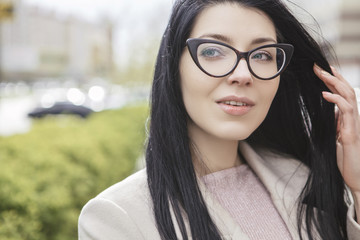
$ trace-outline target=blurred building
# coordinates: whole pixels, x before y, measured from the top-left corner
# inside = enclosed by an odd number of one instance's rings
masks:
[[[27,5],[20,0],[14,2],[14,13],[12,19],[1,21],[0,28],[0,37],[1,75],[2,81],[21,80],[33,80],[44,77],[52,77],[67,76],[80,80],[92,77],[107,77],[113,65],[112,54],[112,26],[108,22],[96,23],[90,22],[80,19],[75,16],[62,16],[55,12]]]
[[[348,75],[349,81],[351,81],[352,85],[360,87],[360,0],[343,0],[341,3],[341,10],[338,27],[339,31],[339,36],[335,44],[335,49],[337,53],[344,74]]]
[[[360,0],[319,0],[315,1],[311,0],[295,0],[297,4],[305,9],[315,17],[321,28],[321,33],[325,39],[329,42],[334,49],[340,65],[340,71],[353,86],[360,87]],[[306,14],[302,11],[298,10],[298,14],[303,22],[311,29],[318,31],[317,27],[313,20]]]

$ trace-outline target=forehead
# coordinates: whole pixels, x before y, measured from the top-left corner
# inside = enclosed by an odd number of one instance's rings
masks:
[[[243,45],[250,42],[255,39],[260,38],[272,38],[276,41],[276,32],[274,24],[266,14],[257,9],[244,7],[236,3],[222,3],[220,4],[212,5],[202,11],[197,17],[190,35],[190,37],[198,38],[207,35],[220,35],[224,36],[228,39],[230,44],[238,45]]]

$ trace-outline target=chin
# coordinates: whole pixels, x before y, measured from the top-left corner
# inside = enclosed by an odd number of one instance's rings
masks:
[[[231,131],[227,132],[222,132],[217,136],[220,138],[225,140],[229,140],[238,141],[247,139],[253,132],[254,131]]]

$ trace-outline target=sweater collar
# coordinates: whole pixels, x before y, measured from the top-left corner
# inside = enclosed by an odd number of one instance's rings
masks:
[[[309,170],[300,162],[290,157],[283,156],[259,149],[254,149],[244,141],[240,141],[239,145],[239,149],[245,160],[259,178],[269,192],[272,200],[280,215],[283,219],[288,228],[290,233],[294,239],[298,239],[297,220],[298,199],[306,182]],[[226,239],[238,239],[245,240],[249,238],[243,233],[235,221],[231,216],[211,194],[203,183],[199,180],[199,186],[213,220]]]

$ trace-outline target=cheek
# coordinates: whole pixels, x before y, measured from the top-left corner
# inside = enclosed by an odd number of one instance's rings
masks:
[[[280,80],[280,78],[278,77],[274,79],[269,81],[264,82],[260,82],[260,84],[257,88],[261,98],[262,104],[266,107],[270,107],[271,104],[277,92],[279,86]]]
[[[258,116],[257,121],[258,125],[259,125],[263,122],[267,115],[278,89],[279,85],[279,78],[276,78],[276,79],[263,83],[261,87],[258,88],[258,92],[260,97],[260,107],[259,111],[257,111]]]
[[[187,112],[191,117],[192,109],[193,108],[199,104],[195,104],[193,103],[198,103],[198,99],[200,86],[199,82],[196,78],[196,72],[194,68],[192,66],[190,60],[190,56],[189,56],[185,53],[183,53],[182,57],[181,57],[179,66],[180,76],[180,83],[182,94],[183,101]]]
[[[180,84],[184,103],[186,108],[190,107],[193,105],[197,105],[202,104],[202,102],[210,93],[212,91],[213,85],[207,76],[203,73],[201,71],[195,64],[188,53],[184,53],[180,60],[179,68],[180,74]]]
[[[194,75],[191,67],[185,56],[182,56],[179,66],[180,76],[180,83],[183,101],[186,109],[188,108],[189,103],[193,101],[192,99],[194,95],[193,91],[194,92],[196,92],[198,88],[196,85],[196,81],[192,81],[192,79],[191,79]]]

